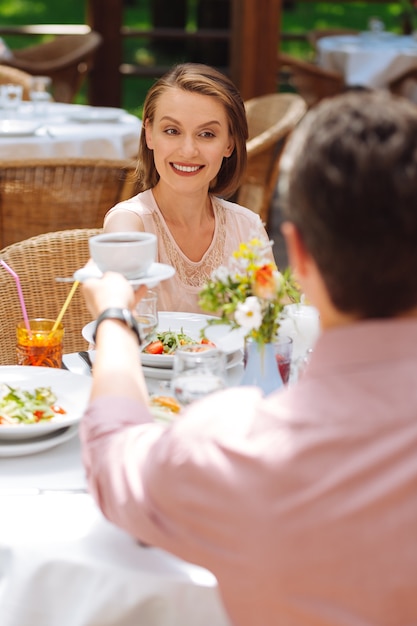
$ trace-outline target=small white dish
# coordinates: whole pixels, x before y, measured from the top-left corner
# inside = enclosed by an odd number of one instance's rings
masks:
[[[171,278],[175,273],[175,269],[169,265],[158,263],[153,263],[146,275],[135,279],[129,279],[129,283],[133,286],[145,285],[150,288],[155,286],[160,282]],[[74,281],[84,282],[91,278],[100,278],[104,275],[92,261],[89,264],[75,272],[73,276]]]
[[[118,122],[124,113],[124,111],[120,109],[112,107],[97,107],[82,105],[69,110],[67,114],[68,119],[84,123],[111,122]]]
[[[208,327],[205,333],[207,338],[214,343],[224,351],[228,353],[244,349],[245,338],[246,330],[242,328],[231,329],[227,324],[216,324]]]
[[[5,120],[0,120],[0,136],[7,137],[21,137],[34,135],[35,133],[41,126],[40,122],[34,122],[29,120],[11,119]]]
[[[57,430],[54,431],[42,436],[22,441],[0,441],[0,458],[25,456],[42,452],[57,446],[75,437],[78,432],[78,424],[74,424],[74,425]]]
[[[0,366],[0,383],[33,391],[36,387],[49,386],[57,397],[56,404],[62,407],[67,413],[59,414],[51,420],[34,424],[0,425],[0,441],[20,441],[34,439],[78,423],[88,403],[92,383],[91,378],[73,373],[66,370],[43,367],[29,366],[14,366]]]

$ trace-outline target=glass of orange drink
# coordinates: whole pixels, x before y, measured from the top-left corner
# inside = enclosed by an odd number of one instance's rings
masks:
[[[38,366],[58,368],[62,366],[63,343],[64,329],[61,322],[54,331],[53,329],[55,322],[54,320],[42,318],[29,319],[29,330],[26,326],[25,322],[21,321],[17,324],[16,331],[16,347],[17,361],[18,365],[31,366]]]

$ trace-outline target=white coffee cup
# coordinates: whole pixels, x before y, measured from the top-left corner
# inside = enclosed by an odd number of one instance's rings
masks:
[[[151,266],[155,262],[157,247],[157,239],[155,235],[151,233],[135,231],[137,232],[124,232],[104,233],[94,236],[89,239],[89,244],[90,256],[97,266],[103,273],[107,271],[114,271],[122,274],[128,279],[135,279],[145,276],[148,272]]]

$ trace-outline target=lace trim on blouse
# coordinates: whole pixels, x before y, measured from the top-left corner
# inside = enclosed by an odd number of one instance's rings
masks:
[[[175,267],[178,279],[184,284],[190,287],[201,288],[214,270],[222,264],[226,233],[226,211],[221,205],[213,200],[213,208],[215,219],[215,229],[213,239],[207,251],[199,262],[193,262],[187,259],[176,245],[167,231],[167,227],[157,212],[152,211],[152,217],[157,235],[161,238],[170,264]]]

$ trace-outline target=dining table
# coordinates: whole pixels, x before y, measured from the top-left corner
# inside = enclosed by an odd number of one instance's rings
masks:
[[[5,442],[0,440],[0,626],[143,626],[232,626],[223,607],[214,575],[206,569],[184,561],[156,547],[142,545],[136,539],[107,521],[88,492],[78,432],[78,424],[74,424],[72,434],[58,444],[44,450],[36,441],[21,444],[34,448],[28,453],[10,453]],[[64,354],[63,365],[74,389],[84,386],[91,381],[91,368],[83,353]],[[167,392],[167,376],[150,375],[146,380],[150,394]],[[229,374],[228,384],[236,384],[243,372],[240,358]]]
[[[49,102],[40,113],[30,101],[23,101],[17,110],[12,112],[0,108],[0,160],[38,159],[60,157],[80,157],[106,159],[134,159],[137,154],[142,123],[140,118],[120,108]]]
[[[88,345],[88,350],[63,355],[62,369],[13,366],[0,366],[0,383],[21,380],[29,389],[47,379],[68,410],[68,416],[61,417],[60,428],[37,439],[33,434],[36,424],[32,425],[32,439],[26,439],[16,425],[18,440],[0,431],[0,626],[153,626],[232,626],[222,604],[216,578],[210,571],[176,557],[156,547],[144,545],[124,531],[107,521],[88,490],[78,430],[79,423],[89,398],[95,357],[93,320],[83,327],[82,334]],[[243,374],[244,336],[240,329],[232,330],[222,325],[207,326],[208,316],[190,313],[158,312],[158,330],[178,330],[197,340],[203,327],[207,334],[226,355],[225,386],[238,386],[241,382]],[[175,358],[171,355],[154,355],[140,351],[140,357],[149,397],[174,395]],[[318,317],[309,305],[295,305],[286,314],[285,332],[297,345],[295,365],[317,339]],[[154,417],[168,427],[173,420],[181,419],[181,414],[170,414],[151,404]]]
[[[405,72],[417,67],[417,41],[414,35],[400,35],[386,31],[378,32],[366,31],[356,34],[328,36],[320,38],[317,42],[317,62],[322,68],[340,73],[344,78],[345,84],[351,87],[380,88],[387,88],[390,83],[401,76]]]

